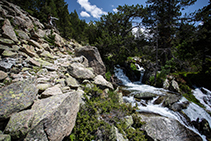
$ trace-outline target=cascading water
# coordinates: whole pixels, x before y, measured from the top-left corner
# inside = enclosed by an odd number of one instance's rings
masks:
[[[206,137],[205,136],[200,134],[196,128],[190,125],[189,124],[184,116],[179,113],[180,112],[175,112],[166,107],[162,107],[162,104],[154,104],[154,102],[158,97],[166,94],[163,92],[167,92],[167,90],[160,88],[155,88],[155,87],[140,83],[132,83],[125,74],[124,74],[122,69],[116,66],[115,70],[115,74],[119,80],[121,80],[124,86],[125,85],[126,86],[125,90],[131,91],[131,94],[127,96],[124,96],[123,99],[125,102],[130,103],[134,106],[138,105],[138,112],[145,112],[158,114],[162,116],[175,119],[181,123],[183,125],[189,129],[196,133],[205,141],[206,141]],[[187,109],[183,109],[182,111],[189,117],[191,121],[196,121],[197,118],[201,119],[200,120],[204,118],[208,121],[209,125],[211,125],[211,118],[210,116],[204,109],[193,103],[190,103]],[[157,95],[159,96],[155,97],[150,101],[138,101],[135,99],[133,93],[136,92],[149,92]],[[179,102],[181,103],[188,100],[183,97],[182,98]],[[140,67],[140,70],[143,70],[140,66],[137,66],[138,69]],[[197,91],[196,89],[194,93]],[[209,94],[211,94],[209,90]]]
[[[139,66],[139,64],[135,64],[137,68],[138,72],[139,70],[141,75],[140,79],[140,83],[142,83],[142,81],[145,70],[144,68]]]

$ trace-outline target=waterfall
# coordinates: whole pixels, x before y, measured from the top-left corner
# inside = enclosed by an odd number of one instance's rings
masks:
[[[115,74],[117,78],[121,80],[126,87],[125,89],[132,92],[129,96],[124,96],[123,99],[126,103],[131,103],[132,106],[138,105],[138,112],[146,112],[158,114],[165,117],[172,118],[178,121],[187,128],[200,135],[203,140],[206,141],[206,137],[205,136],[200,134],[196,128],[188,124],[190,123],[186,120],[186,117],[178,112],[173,111],[166,107],[162,107],[162,104],[153,104],[156,99],[160,96],[165,95],[166,90],[162,88],[158,88],[144,84],[136,83],[132,83],[128,78],[123,72],[124,71],[120,68],[115,68]],[[191,102],[188,107],[188,108],[182,110],[191,121],[196,121],[197,117],[200,120],[204,119],[203,118],[207,120],[210,126],[211,126],[211,118],[209,114],[202,108],[195,104]],[[136,93],[149,92],[158,95],[157,97],[150,101],[138,101],[133,97],[134,92]],[[140,65],[136,64],[137,68],[140,72],[140,73],[144,73],[144,68],[139,66]],[[199,89],[195,89],[194,91],[194,95],[198,95],[199,91]],[[182,98],[179,102],[180,103],[181,103],[188,100],[183,97]],[[206,95],[211,96],[211,93],[208,89]],[[202,95],[202,92],[199,93]],[[140,80],[142,79],[141,77]]]
[[[142,66],[141,68],[139,64],[135,64],[137,68],[138,71],[140,71],[140,76],[141,74],[140,78],[139,82],[140,81],[141,84],[142,82],[142,81],[145,70]]]

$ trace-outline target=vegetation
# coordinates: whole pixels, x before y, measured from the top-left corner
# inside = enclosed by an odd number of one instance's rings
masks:
[[[118,96],[116,92],[110,91],[107,93],[98,88],[95,84],[92,88],[84,87],[86,88],[84,90],[86,94],[84,96],[86,102],[85,104],[81,106],[80,111],[79,111],[77,116],[76,125],[73,130],[68,140],[94,140],[99,139],[100,136],[103,140],[115,140],[115,135],[114,137],[115,132],[114,125],[118,128],[119,132],[121,133],[130,140],[133,141],[139,141],[146,140],[142,131],[139,130],[143,123],[140,120],[134,113],[135,109],[130,105],[123,104],[119,103],[119,101]],[[127,127],[124,121],[124,117],[128,115],[133,115],[134,123],[133,125],[134,129],[128,128],[127,130]]]

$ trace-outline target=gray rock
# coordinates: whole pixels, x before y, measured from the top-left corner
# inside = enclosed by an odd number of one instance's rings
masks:
[[[97,75],[94,79],[94,84],[98,85],[100,87],[106,89],[104,88],[109,88],[113,90],[114,89],[112,84],[106,80],[104,78],[102,75]]]
[[[2,28],[3,32],[4,35],[8,37],[12,40],[16,42],[18,41],[18,40],[15,33],[13,28],[12,25],[11,25],[9,20],[7,18],[4,22],[4,24]]]
[[[184,126],[176,120],[174,119],[163,117],[157,115],[149,114],[140,114],[139,116],[143,122],[146,122],[146,124],[144,124],[142,128],[146,131],[147,135],[154,139],[154,140],[169,141],[202,141],[202,138],[197,134]]]
[[[2,54],[2,56],[7,57],[14,57],[18,54],[17,53],[10,50],[4,50]]]
[[[12,40],[4,38],[0,38],[0,43],[8,45],[14,45],[16,43]]]
[[[106,70],[106,68],[102,60],[99,52],[97,48],[95,47],[89,46],[86,46],[82,47],[76,47],[75,50],[75,55],[78,57],[82,56],[82,55],[86,57],[88,59],[89,63],[89,67],[92,67],[94,69],[94,73],[98,75],[103,75],[104,77]]]
[[[79,86],[79,85],[76,79],[71,76],[70,76],[66,78],[67,87],[68,86],[72,88],[78,88]]]
[[[1,60],[0,61],[0,69],[4,71],[9,71],[12,67],[12,66],[16,64],[16,60],[13,58],[5,58]]]
[[[22,13],[22,17],[18,16],[15,16],[14,19],[14,23],[13,23],[16,27],[16,25],[21,28],[24,29],[26,29],[30,31],[34,26],[32,22],[32,20],[30,20],[30,18],[26,16],[23,14]]]
[[[60,85],[55,85],[55,86],[47,88],[41,95],[41,97],[48,97],[56,95],[62,95],[63,94],[60,88]]]
[[[20,81],[12,84],[1,89],[0,90],[1,103],[0,104],[0,119],[7,119],[13,113],[18,112],[22,110],[27,108],[32,105],[36,97],[38,91],[36,87],[35,86],[34,81],[31,81],[28,80],[24,81]]]
[[[89,69],[84,67],[85,66],[79,63],[75,63],[71,64],[68,68],[68,70],[69,74],[76,78],[81,79],[90,79],[94,78],[94,76],[93,72]]]
[[[13,139],[17,139],[23,137],[27,134],[31,127],[32,121],[33,121],[34,111],[32,110],[27,110],[17,113],[12,114],[12,115],[5,129],[5,133],[10,134]]]
[[[40,49],[44,48],[37,42],[31,39],[32,40],[28,40],[29,44],[33,46],[38,47]]]
[[[15,30],[17,33],[18,37],[20,37],[22,39],[26,40],[30,39],[30,38],[27,33],[21,30]]]
[[[189,103],[189,101],[184,101],[186,102],[179,103],[175,103],[169,107],[171,108],[171,109],[175,111],[181,111],[182,109],[186,109],[188,107]]]
[[[148,92],[142,92],[144,93],[139,93],[134,95],[135,98],[142,99],[146,99],[147,100],[152,99],[157,96],[156,94]]]
[[[73,92],[73,93],[54,96],[44,99],[35,102],[33,106],[32,105],[32,110],[36,111],[33,119],[34,119],[32,123],[32,129],[27,135],[25,140],[29,140],[40,139],[41,137],[48,138],[48,140],[55,141],[61,140],[66,136],[70,134],[75,124],[77,113],[79,109],[79,95],[77,92]]]
[[[0,81],[5,79],[8,75],[8,74],[0,70]]]

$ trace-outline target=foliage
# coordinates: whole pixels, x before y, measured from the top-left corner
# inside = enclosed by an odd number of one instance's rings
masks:
[[[53,34],[53,33],[52,29],[51,32],[48,36],[44,36],[44,39],[49,42],[50,45],[55,46],[55,36],[57,35]]]
[[[137,68],[135,64],[134,63],[130,63],[130,67],[133,71],[137,71]]]
[[[103,140],[112,140],[112,125],[117,125],[118,129],[121,130],[125,130],[123,127],[123,122],[120,123],[121,119],[127,115],[131,115],[134,111],[134,108],[125,104],[120,104],[118,101],[118,97],[116,93],[112,91],[109,91],[107,97],[100,97],[106,92],[104,92],[95,85],[93,88],[89,88],[85,87],[84,90],[86,94],[84,96],[86,100],[85,104],[81,106],[80,110],[77,115],[76,124],[70,136],[70,139],[75,138],[76,141],[79,140],[95,140],[98,138],[99,132],[100,131],[102,132],[102,136]],[[128,133],[135,141],[135,137],[137,134],[138,138],[143,140],[144,138],[143,132],[139,132],[138,130],[129,134],[129,130]],[[90,99],[87,97],[91,95]]]

